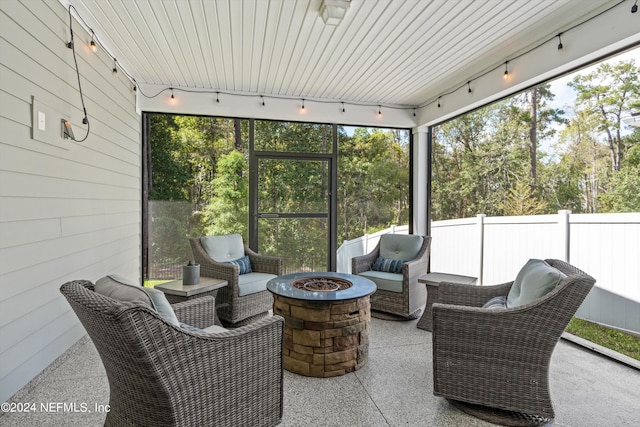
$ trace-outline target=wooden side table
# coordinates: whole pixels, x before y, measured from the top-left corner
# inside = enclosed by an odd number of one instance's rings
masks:
[[[427,290],[427,300],[424,312],[417,324],[418,328],[429,331],[432,331],[432,304],[438,300],[438,290],[440,283],[444,282],[459,283],[459,284],[472,285],[477,281],[477,278],[473,277],[434,272],[418,278],[418,282],[426,284]]]
[[[177,280],[154,286],[155,288],[165,293],[168,301],[172,304],[185,301],[191,299],[207,296],[211,296],[215,297],[219,289],[227,285],[228,281],[205,277],[200,277],[200,283],[195,285],[184,285],[182,280]]]

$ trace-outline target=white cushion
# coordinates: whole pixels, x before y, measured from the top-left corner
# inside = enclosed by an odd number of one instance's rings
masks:
[[[228,235],[206,236],[200,238],[201,245],[207,253],[214,261],[223,262],[235,261],[245,256],[243,240],[240,234],[230,234]]]
[[[410,235],[386,234],[381,236],[379,256],[386,259],[410,261],[416,258],[422,246],[423,241],[423,237],[419,235]]]

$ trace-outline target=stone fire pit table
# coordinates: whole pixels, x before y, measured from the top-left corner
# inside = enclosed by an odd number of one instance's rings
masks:
[[[307,376],[318,377],[330,377],[339,376],[357,370],[365,364],[368,358],[368,352],[370,321],[370,295],[376,291],[376,285],[371,281],[363,277],[349,274],[329,272],[311,272],[290,274],[271,279],[267,284],[267,289],[274,294],[274,313],[285,318],[284,350],[284,368],[288,371]]]

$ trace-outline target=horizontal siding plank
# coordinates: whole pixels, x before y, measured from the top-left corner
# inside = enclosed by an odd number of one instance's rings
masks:
[[[0,291],[0,327],[25,315],[34,309],[48,303],[56,298],[59,287],[64,283],[71,280],[82,279],[94,281],[108,274],[119,274],[141,283],[139,266],[140,248],[138,239],[129,238],[115,241],[101,247],[99,251],[80,251],[62,258],[52,260],[24,269],[16,270],[3,275],[2,293]],[[42,294],[48,292],[48,297],[43,298]]]
[[[56,218],[48,218],[50,219],[29,220],[7,223],[0,222],[0,248],[8,248],[12,246],[17,246],[36,242],[44,240],[49,240],[61,237],[61,226],[60,219]]]
[[[19,197],[5,197],[3,202],[0,206],[0,222],[6,222],[45,219],[59,217],[82,216],[88,216],[102,214],[117,214],[128,213],[136,215],[140,215],[140,200],[87,200],[72,198],[29,198],[17,196]]]
[[[58,259],[62,262],[68,262],[67,257],[77,254],[83,250],[99,258],[102,254],[103,246],[135,236],[139,239],[139,223],[120,225],[92,232],[68,236],[53,240],[47,240],[20,246],[14,246],[9,249],[0,249],[0,255],[3,259],[0,269],[0,274],[21,269],[28,268],[33,265]]]
[[[111,185],[105,182],[98,182],[90,181],[91,176],[87,176],[85,181],[79,181],[70,179],[24,174],[4,171],[0,171],[0,181],[4,182],[0,189],[0,196],[19,197],[43,197],[66,198],[97,199],[110,199],[131,200],[140,199],[140,189],[134,178],[121,178],[118,186]]]

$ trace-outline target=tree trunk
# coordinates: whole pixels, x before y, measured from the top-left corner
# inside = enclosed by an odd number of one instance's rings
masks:
[[[531,117],[529,134],[530,144],[529,142],[530,165],[530,171],[529,176],[530,180],[531,196],[535,193],[537,185],[537,172],[536,168],[537,148],[537,100],[538,96],[536,86],[530,90],[530,98],[531,102],[530,107],[530,113]]]
[[[235,142],[234,147],[236,151],[242,152],[243,150],[241,130],[241,128],[240,123],[241,125],[240,119],[234,119],[234,126]]]

